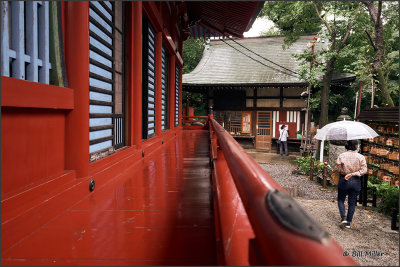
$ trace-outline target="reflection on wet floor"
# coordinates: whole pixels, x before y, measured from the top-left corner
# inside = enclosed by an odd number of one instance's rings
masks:
[[[217,265],[214,229],[214,221],[211,198],[212,190],[210,181],[209,144],[208,131],[192,131],[178,134],[175,140],[164,145],[153,155],[143,159],[140,164],[127,168],[119,177],[112,180],[105,186],[97,188],[93,193],[79,200],[72,206],[22,240],[6,251],[2,251],[2,265],[99,265],[131,265]]]
[[[282,155],[284,156],[280,156],[280,154],[274,153],[270,153],[258,151],[254,149],[245,149],[248,154],[253,157],[254,160],[259,163],[280,164],[291,164],[296,165],[295,159],[299,157],[300,157],[300,153],[291,153],[290,152],[288,156]]]

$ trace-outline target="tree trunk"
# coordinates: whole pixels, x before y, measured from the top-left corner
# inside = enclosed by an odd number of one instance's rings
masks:
[[[330,87],[334,69],[334,64],[337,58],[333,58],[328,61],[327,60],[326,68],[326,72],[323,78],[322,82],[323,84],[321,92],[321,110],[319,122],[319,128],[321,128],[328,123],[328,119],[329,101],[329,97]]]
[[[384,77],[383,62],[384,55],[383,32],[383,27],[381,15],[382,1],[379,1],[378,11],[372,1],[367,1],[369,2],[364,2],[368,8],[371,18],[374,23],[375,37],[374,52],[374,56],[373,69],[374,79],[378,81],[377,86],[383,97],[385,104],[392,107],[394,106],[394,104],[387,87],[387,84]]]
[[[378,80],[377,86],[379,91],[381,92],[385,104],[386,104],[391,107],[394,107],[394,103],[390,95],[387,84],[385,79],[385,75],[383,67],[383,33],[382,24],[379,25],[375,25],[375,45],[376,49],[375,54],[373,65],[373,71],[375,80]]]
[[[390,93],[387,87],[387,83],[385,83],[385,77],[384,72],[381,67],[380,69],[376,70],[376,76],[379,82],[377,86],[382,95],[384,104],[387,104],[387,106],[392,107],[394,107],[394,103],[390,95]]]

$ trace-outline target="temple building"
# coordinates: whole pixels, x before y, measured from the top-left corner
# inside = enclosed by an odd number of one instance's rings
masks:
[[[294,58],[293,54],[299,54],[308,49],[307,44],[313,40],[313,36],[302,36],[292,45],[286,49],[282,48],[284,37],[261,37],[238,39],[211,40],[205,50],[202,58],[197,67],[190,73],[183,75],[183,91],[200,92],[206,95],[208,105],[213,107],[215,117],[219,123],[237,139],[250,138],[255,143],[255,148],[270,151],[274,140],[279,139],[279,128],[284,124],[288,126],[289,132],[289,143],[299,145],[296,132],[304,132],[305,117],[307,104],[303,92],[307,92],[307,82],[300,79],[298,72],[301,64]],[[351,82],[355,79],[354,75],[340,73],[342,74],[334,74],[332,85]],[[319,43],[315,45],[322,47],[326,43]]]

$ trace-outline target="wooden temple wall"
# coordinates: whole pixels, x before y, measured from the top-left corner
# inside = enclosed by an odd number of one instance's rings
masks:
[[[178,8],[174,2],[123,2],[123,22],[110,27],[100,21],[112,23],[114,3],[110,2],[67,1],[56,4],[44,2],[46,9],[40,8],[40,13],[30,13],[32,8],[28,2],[25,7],[22,3],[2,1],[2,17],[12,16],[14,24],[9,28],[7,19],[2,27],[2,51],[8,68],[4,68],[1,74],[1,142],[1,185],[2,201],[47,184],[64,184],[72,179],[90,178],[107,165],[117,166],[131,155],[146,155],[175,137],[174,132],[181,129],[182,77],[182,37],[179,32]],[[150,21],[155,33],[155,65],[153,86],[154,100],[154,132],[151,138],[143,138],[142,132],[143,124],[143,76],[142,69],[143,55],[143,20]],[[61,62],[51,61],[52,48],[41,51],[43,44],[52,47],[57,46],[65,61],[64,73],[67,83],[54,85],[48,70],[56,70]],[[33,20],[40,32],[29,32],[23,19],[36,18],[43,15],[45,19]],[[113,70],[105,65],[120,65],[112,55],[106,52],[115,48],[115,57],[121,57],[121,49],[125,67]],[[116,43],[121,42],[122,33],[123,47],[113,47],[106,40],[115,37]],[[47,26],[53,15],[53,22],[60,23],[59,31]],[[24,50],[18,38],[27,38],[28,49]],[[96,150],[97,143],[105,148],[94,153],[88,149]],[[115,88],[116,93],[110,93],[105,85]],[[61,43],[53,39],[56,33],[61,37]],[[167,72],[168,76],[167,85],[162,75]],[[99,77],[107,73],[116,78]],[[118,82],[122,83],[124,88],[114,84]],[[162,61],[166,54],[169,62]],[[114,30],[107,34],[107,27]],[[97,183],[101,183],[102,179],[99,175]],[[165,103],[166,92],[169,98]]]
[[[307,88],[300,86],[277,86],[275,87],[242,88],[245,93],[245,98],[241,106],[234,106],[229,108],[229,102],[222,108],[217,104],[222,102],[218,100],[218,93],[213,92],[209,92],[209,105],[213,106],[215,103],[215,116],[217,121],[232,135],[237,139],[244,138],[253,138],[256,149],[257,148],[270,150],[273,138],[279,138],[279,128],[284,124],[288,126],[290,139],[297,139],[296,131],[302,131],[304,126],[306,101],[299,96]],[[237,103],[241,101],[233,101]]]

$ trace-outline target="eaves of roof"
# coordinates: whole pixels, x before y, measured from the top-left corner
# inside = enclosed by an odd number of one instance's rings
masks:
[[[215,85],[230,84],[290,84],[303,83],[305,82],[291,73],[272,64],[245,49],[232,41],[227,41],[231,46],[228,45],[222,41],[211,41],[211,45],[205,49],[203,56],[197,67],[190,73],[183,75],[183,84],[211,84]],[[299,70],[300,66],[296,61],[292,54],[297,53],[302,53],[307,47],[307,42],[313,37],[307,36],[302,36],[297,42],[285,50],[282,49],[283,37],[254,38],[235,40],[254,52],[295,72]],[[243,52],[241,53],[231,47],[232,46]],[[277,71],[273,69],[280,69],[282,72]],[[262,64],[254,60],[255,59],[263,63]]]
[[[201,60],[195,69],[191,73],[183,74],[183,84],[185,87],[190,86],[248,86],[303,85],[308,83],[292,73],[269,62],[262,58],[266,58],[296,73],[300,69],[300,65],[292,55],[301,53],[308,48],[307,44],[314,37],[311,35],[306,36],[301,36],[298,41],[285,50],[282,47],[284,37],[262,37],[239,39],[234,40],[240,44],[238,44],[230,40],[223,41],[219,40],[214,40],[210,42],[210,46],[205,49]],[[351,82],[355,80],[356,75],[348,73],[335,73],[331,83],[336,83]],[[326,47],[327,43],[316,43],[316,50]],[[247,48],[262,56],[260,57],[244,48]]]

